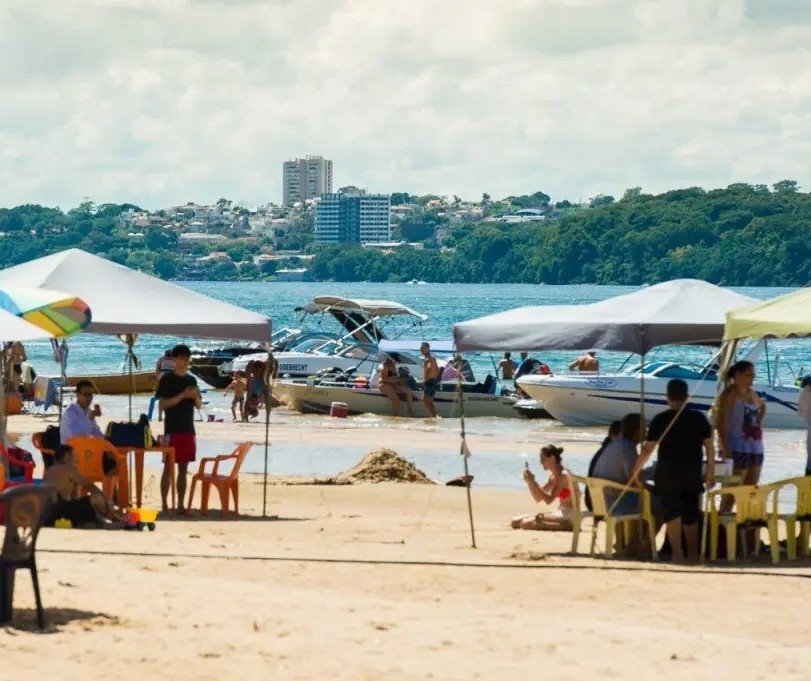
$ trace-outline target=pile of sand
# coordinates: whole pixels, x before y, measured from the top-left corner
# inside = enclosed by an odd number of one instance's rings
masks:
[[[392,482],[433,483],[428,477],[412,463],[401,457],[395,451],[385,448],[379,448],[370,452],[359,462],[351,468],[338,474],[334,479],[335,483],[358,482]]]

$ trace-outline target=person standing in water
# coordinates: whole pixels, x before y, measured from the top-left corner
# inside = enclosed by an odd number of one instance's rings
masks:
[[[420,351],[423,357],[423,380],[424,384],[423,393],[423,402],[431,417],[436,418],[437,414],[434,402],[434,397],[438,389],[440,376],[439,368],[436,359],[431,355],[429,342],[423,342],[420,347]]]

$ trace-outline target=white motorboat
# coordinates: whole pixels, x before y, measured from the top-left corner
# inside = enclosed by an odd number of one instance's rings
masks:
[[[326,375],[304,379],[282,379],[274,384],[274,395],[292,409],[306,413],[329,413],[334,402],[346,404],[349,414],[371,413],[389,416],[392,403],[377,389],[376,370],[368,379],[360,371],[341,376]],[[531,413],[514,408],[522,399],[514,394],[503,394],[494,375],[488,374],[483,382],[476,382],[471,372],[470,379],[461,383],[466,417],[530,418],[539,416],[536,410]],[[392,357],[399,366],[398,373],[412,377],[421,372],[422,362],[415,355],[421,344],[421,340],[384,340],[379,343],[379,354]],[[447,418],[459,417],[461,412],[458,378],[441,381],[434,402],[438,415]],[[427,417],[428,413],[421,401],[422,397],[421,386],[414,378],[410,378],[414,399],[414,412],[417,417]],[[432,353],[449,354],[453,352],[453,343],[444,341],[429,341]],[[402,415],[407,414],[406,406],[402,403],[400,409]],[[440,368],[445,371],[446,363],[440,360]],[[374,367],[375,371],[382,356],[378,357]],[[408,369],[408,373],[402,374],[404,368]]]
[[[685,379],[690,391],[690,407],[706,412],[710,410],[716,395],[716,373],[707,367],[698,369],[674,362],[658,361],[635,367],[624,373],[610,374],[550,375],[525,375],[516,382],[529,395],[540,402],[553,417],[565,425],[576,426],[590,426],[607,425],[631,412],[639,410],[641,380],[644,375],[644,410],[647,418],[667,409],[666,387],[669,380],[675,378]],[[790,385],[755,383],[755,389],[768,405],[763,427],[785,429],[806,428],[805,422],[796,409],[800,388]]]
[[[305,413],[329,413],[334,402],[347,404],[349,414],[372,413],[382,415],[390,415],[391,404],[388,398],[367,383],[353,383],[306,379],[280,379],[274,386],[274,395],[292,409]],[[492,394],[487,384],[465,384],[464,389],[464,408],[466,417],[487,417],[520,418],[521,414],[514,408],[516,397]],[[444,418],[458,418],[461,414],[456,382],[442,383],[434,398],[437,414]],[[414,393],[414,411],[416,417],[427,417],[428,413],[421,401],[422,394],[419,390]],[[405,404],[401,404],[401,416],[407,413]]]
[[[278,376],[291,378],[311,376],[327,370],[354,371],[357,376],[371,373],[379,362],[376,344],[387,338],[387,332],[396,337],[418,325],[428,318],[424,315],[396,302],[379,300],[349,299],[333,296],[318,296],[310,303],[295,310],[303,316],[327,315],[335,319],[344,330],[343,335],[330,339],[320,336],[312,338],[306,338],[288,350],[273,354],[279,365]],[[249,361],[255,360],[263,361],[268,355],[264,352],[241,356],[223,369],[227,371],[245,370]],[[406,364],[414,364],[414,359],[404,357],[396,361]]]

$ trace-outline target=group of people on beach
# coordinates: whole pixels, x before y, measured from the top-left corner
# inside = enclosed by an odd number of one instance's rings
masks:
[[[605,506],[617,514],[636,513],[640,507],[640,490],[652,491],[653,509],[659,524],[665,524],[673,562],[685,561],[682,545],[683,541],[687,549],[686,560],[697,561],[699,557],[699,526],[702,516],[700,499],[705,484],[708,491],[714,484],[715,452],[713,432],[717,431],[721,458],[732,462],[733,475],[744,485],[758,484],[764,458],[762,424],[767,407],[753,388],[755,369],[751,362],[739,361],[727,370],[724,388],[719,397],[712,425],[704,414],[689,407],[688,383],[680,379],[672,379],[667,386],[668,409],[658,414],[647,424],[639,413],[631,413],[611,424],[607,436],[589,464],[588,477],[609,480],[625,486],[624,492],[605,490]],[[571,530],[574,505],[581,503],[579,488],[572,484],[562,460],[563,447],[548,445],[541,449],[540,464],[549,477],[542,485],[526,465],[522,476],[534,501],[549,504],[557,501],[558,507],[554,511],[513,518],[511,525],[517,529],[544,530]],[[720,511],[732,510],[734,501],[731,495],[723,498]],[[644,466],[658,448],[658,458],[652,471]],[[643,547],[631,544],[630,551],[641,551]],[[592,509],[586,490],[585,507]]]
[[[53,445],[54,454],[45,459],[43,482],[54,486],[58,492],[58,500],[50,512],[47,524],[52,524],[61,519],[68,520],[75,526],[94,524],[104,527],[120,527],[122,519],[115,510],[114,493],[118,478],[116,452],[103,452],[102,465],[104,476],[101,489],[80,473],[71,441],[78,437],[105,438],[95,419],[102,415],[98,404],[91,407],[95,394],[92,382],[83,380],[77,383],[74,402],[64,411],[59,429],[59,442]],[[161,444],[173,448],[177,473],[176,477],[177,513],[186,514],[185,498],[188,467],[196,458],[195,410],[202,406],[202,398],[196,379],[188,371],[191,361],[191,352],[188,346],[180,344],[167,353],[159,364],[160,376],[156,391],[159,408],[163,414],[164,431]],[[168,462],[164,460],[164,468],[159,482],[163,510],[167,510],[172,475]]]
[[[267,362],[259,360],[252,360],[247,363],[245,371],[235,371],[232,375],[232,379],[223,394],[227,396],[229,392],[234,392],[231,404],[231,412],[234,421],[248,422],[252,418],[258,416],[260,409],[271,397],[265,376],[267,369]],[[276,362],[272,359],[273,364],[271,368],[271,379],[276,376]]]

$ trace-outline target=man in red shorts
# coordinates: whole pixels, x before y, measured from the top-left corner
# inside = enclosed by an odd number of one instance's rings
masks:
[[[196,379],[187,373],[191,358],[190,347],[181,344],[174,347],[172,353],[175,363],[174,370],[161,377],[156,392],[159,399],[159,407],[164,413],[164,444],[174,447],[177,466],[177,487],[178,513],[185,513],[185,497],[188,464],[196,459],[196,447],[194,421],[194,409],[200,407],[202,402]],[[164,462],[164,468],[160,484],[163,510],[168,510],[167,499],[170,487],[171,473],[168,464]]]

